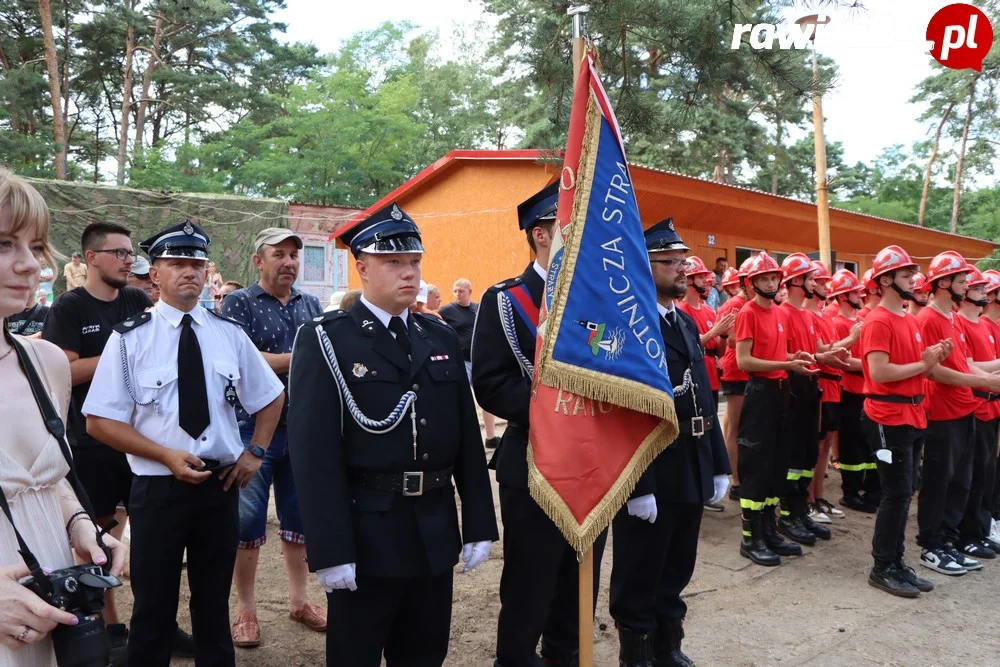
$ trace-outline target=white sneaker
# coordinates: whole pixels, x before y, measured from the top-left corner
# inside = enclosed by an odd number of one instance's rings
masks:
[[[955,559],[944,549],[936,549],[932,550],[924,549],[921,554],[920,560],[920,564],[937,572],[951,576],[961,576],[967,573],[968,570],[957,563]]]
[[[994,519],[991,523],[991,529],[989,539],[996,542],[1000,542],[1000,522]]]
[[[831,517],[840,519],[845,517],[846,513],[840,510],[823,498],[818,498],[815,504],[822,512]]]
[[[828,515],[821,510],[817,505],[810,505],[808,511],[808,517],[816,523],[823,523],[828,524],[832,522]]]

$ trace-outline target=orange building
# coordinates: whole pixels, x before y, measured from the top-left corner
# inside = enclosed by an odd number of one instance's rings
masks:
[[[344,225],[348,227],[395,200],[420,226],[426,253],[423,263],[423,279],[440,287],[447,303],[453,281],[461,276],[471,280],[475,296],[494,283],[520,273],[532,257],[524,235],[517,227],[516,206],[556,177],[561,167],[558,153],[535,150],[470,151],[454,150],[416,175]],[[814,204],[638,165],[629,165],[643,225],[648,227],[670,215],[686,244],[711,267],[717,256],[737,265],[752,252],[764,249],[781,261],[788,252],[814,252],[817,248],[817,210]],[[971,260],[992,255],[995,243],[835,208],[830,210],[831,244],[838,268],[845,266],[859,273],[867,269],[876,252],[887,244],[901,244],[921,265],[944,249],[956,250]],[[350,287],[361,287],[355,271],[348,271]]]

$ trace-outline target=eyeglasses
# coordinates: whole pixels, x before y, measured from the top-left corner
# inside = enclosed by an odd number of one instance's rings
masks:
[[[131,250],[119,249],[106,249],[104,250],[93,250],[94,253],[113,253],[116,258],[120,261],[125,261],[128,259],[135,259],[138,254]]]
[[[685,259],[650,259],[649,262],[663,264],[669,267],[676,264],[681,268],[686,270],[691,268],[693,266],[691,262]]]

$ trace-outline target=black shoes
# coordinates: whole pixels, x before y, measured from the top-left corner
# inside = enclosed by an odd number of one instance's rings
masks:
[[[779,533],[792,540],[801,544],[808,546],[814,545],[816,541],[816,535],[811,531],[805,527],[799,517],[794,517],[787,515],[780,518],[777,528]]]
[[[772,508],[763,512],[762,517],[762,528],[765,543],[769,549],[779,556],[801,556],[803,552],[801,548],[798,544],[784,540],[777,532],[775,515]]]
[[[770,567],[780,565],[780,559],[778,555],[769,549],[764,536],[762,511],[744,510],[743,515],[743,534],[740,546],[740,555],[759,565]]]
[[[182,658],[196,658],[196,651],[194,639],[192,635],[186,632],[178,626],[176,632],[172,648],[171,656]]]
[[[807,515],[797,517],[803,526],[817,537],[823,540],[830,540],[832,536],[830,529],[822,525],[817,523]]]
[[[654,633],[644,633],[634,632],[618,625],[618,631],[620,648],[619,653],[619,667],[654,667]]]
[[[485,448],[489,450],[494,450],[500,445],[501,439],[499,436],[496,436],[492,438],[487,438],[485,441]]]
[[[839,504],[859,512],[873,514],[877,512],[878,505],[866,501],[860,494],[854,493],[846,495],[840,499]]]
[[[975,559],[981,559],[990,560],[994,559],[998,556],[995,551],[978,540],[969,540],[959,544],[957,548],[960,553]]]
[[[930,592],[934,590],[935,586],[931,581],[921,578],[917,575],[914,569],[906,564],[901,558],[895,564],[898,577],[902,579],[917,589],[921,592]]]
[[[695,662],[682,652],[681,645],[684,635],[682,621],[677,619],[669,618],[658,618],[659,627],[654,637],[654,652],[653,667],[695,667]]]
[[[881,567],[877,566],[872,569],[869,576],[868,583],[874,587],[896,596],[907,598],[915,598],[920,596],[920,590],[906,580],[899,569],[894,565],[890,565]]]

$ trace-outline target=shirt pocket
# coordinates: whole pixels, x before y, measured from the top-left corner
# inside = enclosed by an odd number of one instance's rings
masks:
[[[223,393],[225,388],[231,385],[235,388],[238,384],[241,376],[239,366],[233,362],[223,361],[215,361],[213,364],[213,369],[216,377],[220,383]]]
[[[465,374],[465,367],[460,368],[457,364],[451,363],[429,362],[427,369],[432,379],[436,382],[454,382],[458,381],[460,376]]]
[[[156,400],[162,391],[168,390],[174,386],[178,372],[175,364],[156,367],[136,373],[136,382],[139,388],[139,402],[144,402]]]

